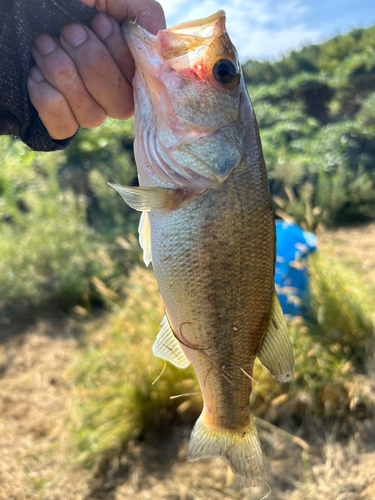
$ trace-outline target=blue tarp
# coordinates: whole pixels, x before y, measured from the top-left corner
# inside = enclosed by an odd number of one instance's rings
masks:
[[[298,225],[285,222],[277,219],[276,224],[277,252],[275,278],[276,289],[284,314],[294,316],[307,316],[308,305],[309,292],[307,266],[307,256],[316,250],[317,242],[314,234],[303,231]]]

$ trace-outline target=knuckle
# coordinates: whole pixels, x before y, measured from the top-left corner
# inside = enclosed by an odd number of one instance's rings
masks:
[[[53,134],[57,140],[61,140],[66,139],[71,137],[77,132],[78,128],[78,126],[76,122],[72,121],[71,123],[61,126],[60,125],[54,134]],[[50,134],[52,136],[51,132],[50,131],[46,125],[47,130]]]
[[[72,60],[68,57],[62,57],[57,61],[51,64],[50,72],[53,79],[60,85],[65,85],[68,83],[70,83],[76,79],[78,75],[78,72],[76,67]]]
[[[134,113],[134,104],[133,102],[129,102],[124,105],[124,106],[116,108],[110,112],[108,114],[109,117],[121,120],[128,120]]]
[[[60,92],[56,91],[54,92],[50,92],[46,95],[41,95],[39,102],[40,112],[47,113],[54,113],[57,111],[61,111],[64,107],[66,103],[64,96]]]
[[[88,77],[93,78],[99,78],[105,76],[107,79],[113,72],[113,67],[112,60],[108,53],[104,50],[97,51],[89,51],[79,64],[82,70]]]
[[[39,113],[48,114],[59,112],[63,109],[66,104],[64,96],[57,90],[45,82],[34,84],[28,86],[30,99],[32,103]]]
[[[105,120],[107,116],[106,112],[102,108],[98,108],[93,112],[89,114],[91,115],[86,114],[80,118],[79,123],[81,127],[86,128],[94,128],[100,126]]]

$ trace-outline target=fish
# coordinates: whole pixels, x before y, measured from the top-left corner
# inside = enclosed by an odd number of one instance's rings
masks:
[[[142,212],[139,228],[139,239],[145,264],[152,263],[166,313],[152,349],[154,355],[182,368],[192,364],[200,386],[203,400],[203,410],[192,431],[189,446],[189,459],[193,461],[208,457],[224,457],[242,486],[249,487],[262,481],[263,459],[258,435],[249,406],[256,356],[281,383],[292,381],[294,374],[294,357],[287,327],[275,290],[274,278],[276,251],[275,223],[268,180],[256,118],[246,88],[237,52],[227,33],[225,11],[219,11],[211,16],[165,29],[153,35],[134,22],[126,21],[121,28],[135,61],[136,70],[133,82],[135,109],[134,121],[135,135],[134,149],[138,172],[139,187],[111,184],[131,208]]]

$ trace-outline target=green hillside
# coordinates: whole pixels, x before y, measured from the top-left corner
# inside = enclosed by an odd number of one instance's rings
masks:
[[[375,218],[375,26],[366,29],[357,29],[344,36],[337,36],[322,44],[308,46],[274,63],[249,61],[244,66],[244,73],[259,125],[277,213],[291,215],[295,220],[311,230],[321,221],[326,225],[356,222]]]

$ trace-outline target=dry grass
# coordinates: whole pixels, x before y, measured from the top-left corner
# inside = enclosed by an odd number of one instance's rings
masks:
[[[313,466],[307,473],[308,478],[304,488],[298,488],[288,496],[288,500],[373,500],[375,491],[375,453],[372,452],[360,454],[354,438],[346,448],[337,443],[333,444],[328,444],[325,449],[326,461]]]
[[[77,466],[77,454],[67,431],[71,400],[74,388],[65,370],[80,353],[80,342],[71,319],[50,314],[27,327],[27,318],[8,325],[0,324],[0,500],[40,500],[144,500],[196,500],[200,499],[235,500],[260,500],[268,491],[268,487],[251,491],[238,488],[224,461],[218,459],[202,461],[192,464],[186,461],[188,438],[191,429],[184,423],[189,421],[189,403],[180,399],[178,410],[181,426],[169,430],[167,440],[156,439],[152,445],[131,440],[126,451],[114,454],[103,470],[100,464],[90,470]],[[348,423],[348,441],[338,441],[334,430],[330,435],[311,433],[309,441],[311,448],[306,451],[279,434],[260,429],[260,433],[267,471],[266,479],[272,490],[269,500],[373,500],[375,496],[375,448],[374,417],[369,415],[363,420],[355,420],[354,413]],[[362,275],[370,290],[375,284],[375,256],[373,250],[375,238],[375,223],[364,228],[334,231],[320,236],[320,249],[333,259],[338,259]],[[352,394],[354,403],[356,391],[361,391],[370,407],[375,405],[374,360],[369,358],[369,374],[348,379],[348,393]],[[288,409],[279,398],[269,411],[279,415]],[[92,348],[108,341],[92,331]],[[156,329],[161,311],[152,307],[149,312]],[[309,405],[309,394],[301,394],[299,405]],[[302,423],[307,428],[315,428],[313,420]],[[151,369],[145,382],[155,374]]]
[[[69,493],[87,490],[87,486],[84,480],[87,473],[73,471],[74,482],[65,483],[70,460],[67,434],[65,422],[67,402],[71,388],[67,383],[65,376],[66,368],[77,353],[77,343],[70,319],[53,312],[36,321],[31,327],[26,325],[33,318],[23,318],[6,327],[2,325],[1,332],[5,339],[0,347],[1,384],[0,389],[0,498],[6,500],[40,499],[44,498],[53,499],[69,498]],[[54,494],[56,484],[64,482],[64,496]]]
[[[367,289],[369,294],[375,297],[375,224],[371,223],[363,226],[342,228],[322,233],[318,237],[318,248],[325,257],[334,261],[338,261],[347,268],[357,273],[361,278],[362,283]],[[375,312],[373,309],[370,313],[375,321]]]

